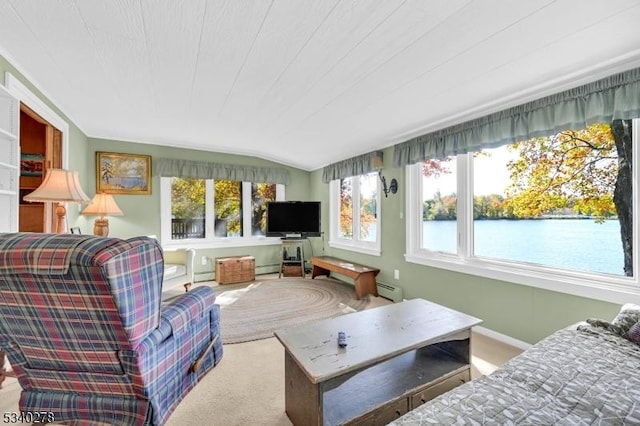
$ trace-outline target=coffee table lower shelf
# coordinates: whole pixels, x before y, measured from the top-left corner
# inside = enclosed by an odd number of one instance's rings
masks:
[[[309,380],[289,353],[285,352],[285,379],[287,388],[285,394],[286,413],[295,425],[384,425],[431,399],[465,382],[470,380],[469,349],[469,338],[434,344],[404,353],[383,362],[361,370],[338,376],[326,381],[314,384]]]

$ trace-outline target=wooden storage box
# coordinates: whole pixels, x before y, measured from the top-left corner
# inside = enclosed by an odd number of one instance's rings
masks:
[[[303,276],[302,271],[302,265],[299,263],[295,264],[284,264],[282,268],[283,268],[282,273],[284,277],[301,277]]]
[[[246,282],[255,280],[255,259],[251,256],[232,256],[228,257],[216,258],[215,265],[215,279],[220,284],[228,284]]]

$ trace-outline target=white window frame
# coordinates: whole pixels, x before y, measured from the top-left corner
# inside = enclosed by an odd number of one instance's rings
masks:
[[[214,179],[207,179],[205,183],[206,192],[205,213],[205,238],[196,238],[175,240],[171,239],[171,177],[160,177],[161,215],[161,242],[162,246],[181,248],[187,247],[196,248],[213,248],[236,247],[280,244],[280,238],[251,235],[251,182],[242,182],[242,203],[243,225],[243,237],[214,237]],[[281,184],[276,184],[276,201],[285,201],[285,186]]]
[[[376,178],[377,187],[376,196],[376,241],[368,241],[360,240],[358,231],[360,217],[359,213],[360,209],[360,185],[353,185],[353,209],[354,207],[353,222],[354,230],[352,239],[348,239],[340,237],[340,179],[330,181],[330,238],[328,243],[329,247],[352,251],[365,254],[377,256],[381,256],[381,233],[382,229],[381,212],[381,191],[380,180]],[[360,177],[356,175],[354,178]]]
[[[472,153],[457,156],[457,176],[458,200],[457,212],[458,254],[450,254],[431,251],[422,248],[422,163],[406,166],[407,197],[406,202],[406,249],[405,260],[409,262],[538,288],[620,304],[629,302],[640,303],[640,282],[638,233],[640,220],[638,170],[640,163],[638,144],[640,143],[640,119],[634,119],[633,124],[633,164],[632,168],[633,196],[633,238],[634,256],[633,261],[634,277],[619,276],[606,274],[572,271],[505,260],[497,260],[472,256],[473,238],[473,169]]]

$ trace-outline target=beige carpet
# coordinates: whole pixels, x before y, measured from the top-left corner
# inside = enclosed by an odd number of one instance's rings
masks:
[[[284,391],[284,349],[275,337],[246,342],[239,344],[228,344],[224,341],[224,353],[221,362],[210,372],[201,381],[185,398],[176,409],[168,421],[167,426],[198,425],[225,426],[288,426],[292,425],[285,412]],[[361,300],[367,310],[392,303],[385,298],[368,295]],[[259,277],[259,281],[270,280],[269,284],[279,281],[276,276]],[[351,292],[353,298],[354,286],[334,280]],[[225,291],[228,286],[213,285],[218,295]],[[280,281],[292,283],[298,280],[293,278],[286,278]],[[216,302],[220,302],[217,295]]]
[[[247,285],[216,285],[216,303],[221,306],[221,333],[224,344],[232,344],[273,337],[273,331],[306,323],[329,318],[365,309],[369,303],[369,298],[356,299],[353,286],[334,279],[320,278],[313,279],[291,278],[284,279],[264,278]]]
[[[168,421],[167,426],[199,425],[226,426],[262,425],[267,426],[287,426],[291,425],[284,408],[284,351],[282,345],[274,337],[245,343],[224,346],[224,354],[221,361],[185,398],[176,409]],[[472,340],[472,377],[487,374],[520,352],[515,348],[474,333]],[[17,411],[20,388],[15,378],[8,378],[0,392],[0,412]],[[367,296],[370,308],[391,303],[383,298]],[[202,282],[197,285],[208,285]]]
[[[292,425],[285,412],[284,389],[284,349],[276,338],[267,339],[225,346],[223,359],[185,398],[176,409],[168,421],[167,426],[200,425],[223,426],[288,426]],[[521,351],[481,335],[474,334],[472,340],[472,377],[488,374]]]

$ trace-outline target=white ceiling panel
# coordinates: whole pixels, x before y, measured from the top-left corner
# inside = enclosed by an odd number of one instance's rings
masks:
[[[0,0],[0,52],[89,136],[256,156],[308,170],[397,143],[426,131],[430,131],[640,65],[640,4],[635,0],[529,0],[263,0]]]

